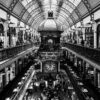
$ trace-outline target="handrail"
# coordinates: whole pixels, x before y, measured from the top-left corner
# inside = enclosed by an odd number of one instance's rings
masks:
[[[70,49],[83,56],[84,56],[92,61],[96,62],[94,63],[100,64],[100,50],[98,49],[96,49],[88,47],[83,46],[70,43],[65,43],[61,45],[64,47],[66,47]]]
[[[23,90],[23,88],[24,88],[27,81],[29,77],[22,83],[24,83],[20,88],[18,92],[14,93],[10,99],[11,100],[17,100],[18,96],[19,97],[21,90]]]
[[[34,44],[23,44],[25,45],[21,45],[14,47],[5,48],[0,50],[0,61],[2,61],[14,56],[21,52],[26,50],[32,47]]]
[[[13,94],[10,99],[11,100],[18,100],[18,97],[19,99],[21,92],[22,94],[22,91],[26,85],[29,80],[30,77],[33,71],[34,70],[29,70],[31,71],[27,74],[29,74],[25,80],[22,82],[24,83],[20,88],[18,92]]]
[[[86,100],[86,95],[83,93],[82,92],[78,86],[75,79],[73,77],[70,72],[68,68],[64,65],[64,68],[72,84],[75,90],[77,95],[80,100]]]

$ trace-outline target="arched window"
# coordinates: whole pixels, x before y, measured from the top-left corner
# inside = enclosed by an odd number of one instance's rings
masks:
[[[0,23],[0,36],[4,36],[4,28],[3,24]]]
[[[97,27],[97,45],[99,49],[100,47],[100,23]]]

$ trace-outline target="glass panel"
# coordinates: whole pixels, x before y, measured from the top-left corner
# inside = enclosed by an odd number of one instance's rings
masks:
[[[67,0],[65,0],[64,4],[68,5],[69,6],[73,9],[75,9],[76,6],[71,2]]]
[[[71,2],[76,6],[82,1],[80,0],[68,0]]]
[[[63,24],[65,20],[64,17],[60,16],[58,17],[58,21],[59,19],[62,20]]]
[[[24,9],[22,8],[24,8],[20,2],[18,2],[14,8],[13,11],[15,13],[18,15],[20,15],[22,10]]]
[[[20,0],[25,7],[29,2],[33,1],[31,0]]]
[[[64,3],[62,7],[63,7],[69,11],[70,13],[75,9],[73,9],[68,5],[67,5]]]
[[[38,5],[36,4],[32,6],[28,9],[29,13],[34,9],[38,8]]]
[[[6,19],[7,15],[7,14],[4,10],[0,9],[0,18],[2,18],[6,20],[7,18]]]
[[[61,16],[58,17],[60,18],[56,19],[62,21],[63,24],[68,25],[69,25],[66,19],[65,19]]]
[[[36,19],[38,20],[34,21],[32,25],[36,26],[34,25],[39,24],[44,20],[40,19]]]
[[[7,7],[9,7],[12,2],[12,0],[0,0],[0,2],[6,6]]]
[[[27,5],[27,1],[26,0],[22,0],[22,3],[25,7]]]
[[[63,16],[68,17],[69,14],[65,13],[64,11],[60,11],[60,12]]]
[[[37,15],[41,13],[39,12],[34,12],[36,13],[32,14],[32,18],[33,17]]]
[[[75,8],[81,1],[82,0],[39,0],[39,3],[40,1],[42,5],[40,8],[38,3],[37,0],[20,0],[22,3],[26,8],[27,10],[28,8],[28,12],[33,16],[31,17],[36,17],[34,18],[41,16],[42,16],[42,14],[41,9],[42,9],[44,13],[43,13],[45,16],[46,17],[48,13],[48,11],[52,10],[54,13],[54,18],[57,18],[57,20],[62,20],[60,21],[65,22],[65,20],[67,25],[68,24],[66,20],[69,15],[72,13]],[[63,3],[61,6],[61,8],[59,9],[60,6],[57,6],[60,4]],[[69,20],[70,22],[73,20]]]

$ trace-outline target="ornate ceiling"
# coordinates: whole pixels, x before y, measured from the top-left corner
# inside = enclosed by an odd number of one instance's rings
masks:
[[[47,18],[48,11],[53,11],[55,20],[57,20],[58,24],[60,24],[64,26],[66,28],[70,27],[70,26],[74,25],[78,22],[84,20],[82,19],[89,15],[90,15],[96,10],[100,8],[100,0],[0,0],[0,7],[16,17],[20,20],[36,29],[37,29],[40,23]]]

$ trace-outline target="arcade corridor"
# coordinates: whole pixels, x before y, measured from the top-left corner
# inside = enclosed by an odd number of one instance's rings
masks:
[[[100,0],[0,0],[0,100],[100,100]]]

